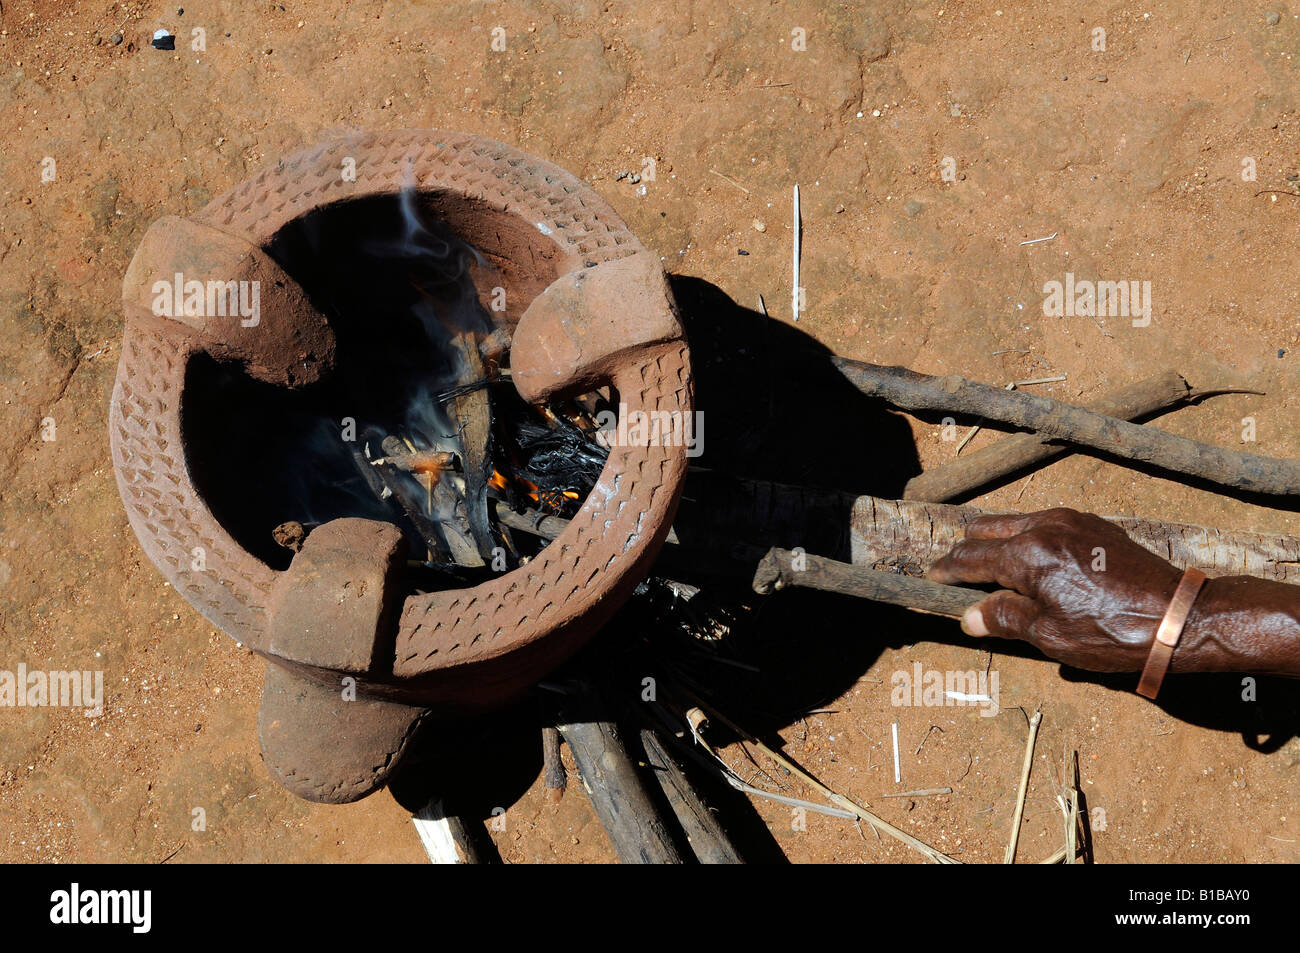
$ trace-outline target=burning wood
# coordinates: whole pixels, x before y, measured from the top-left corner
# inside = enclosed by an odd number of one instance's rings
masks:
[[[456,453],[448,451],[416,451],[396,437],[386,437],[380,447],[386,455],[369,461],[372,466],[392,466],[410,473],[430,476],[434,482],[440,481],[445,470],[456,469],[458,458]]]

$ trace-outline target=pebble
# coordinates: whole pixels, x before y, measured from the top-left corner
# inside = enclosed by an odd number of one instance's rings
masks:
[[[1269,11],[1265,16],[1265,21],[1268,26],[1275,26],[1279,23],[1281,18],[1279,13],[1275,11]]]
[[[764,221],[760,219],[754,219],[751,226],[757,231],[761,233],[766,232],[767,227]]]
[[[747,256],[751,253],[744,249],[738,249],[736,253],[740,256]]]
[[[110,42],[114,45],[120,45],[123,41],[123,33],[117,32],[110,37]]]
[[[641,180],[641,176],[637,173],[631,173],[627,175],[627,181],[631,184],[638,184]]]

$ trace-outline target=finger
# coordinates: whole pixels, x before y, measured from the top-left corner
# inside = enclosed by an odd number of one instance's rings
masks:
[[[1001,590],[967,609],[961,620],[962,631],[974,636],[988,636],[1029,641],[1032,627],[1041,610],[1036,602],[1018,593],[1007,590]]]
[[[1001,585],[1014,588],[1014,584],[1001,581],[1000,576],[1015,569],[1017,561],[1007,542],[999,540],[968,539],[959,540],[949,553],[934,563],[926,574],[927,578],[944,584],[997,582]]]

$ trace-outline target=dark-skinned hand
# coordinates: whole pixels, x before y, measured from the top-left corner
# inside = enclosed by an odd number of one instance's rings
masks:
[[[1121,529],[1096,516],[1062,508],[1024,515],[978,517],[967,526],[966,537],[930,569],[928,578],[945,584],[994,583],[1004,588],[967,610],[961,624],[967,634],[1026,640],[1050,657],[1079,668],[1106,672],[1139,671],[1143,667],[1156,629],[1167,608],[1182,574],[1176,567],[1133,542]]]

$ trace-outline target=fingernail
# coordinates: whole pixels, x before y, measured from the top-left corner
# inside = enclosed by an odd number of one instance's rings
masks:
[[[961,619],[961,628],[966,634],[978,637],[987,636],[989,632],[978,604],[967,609]]]

